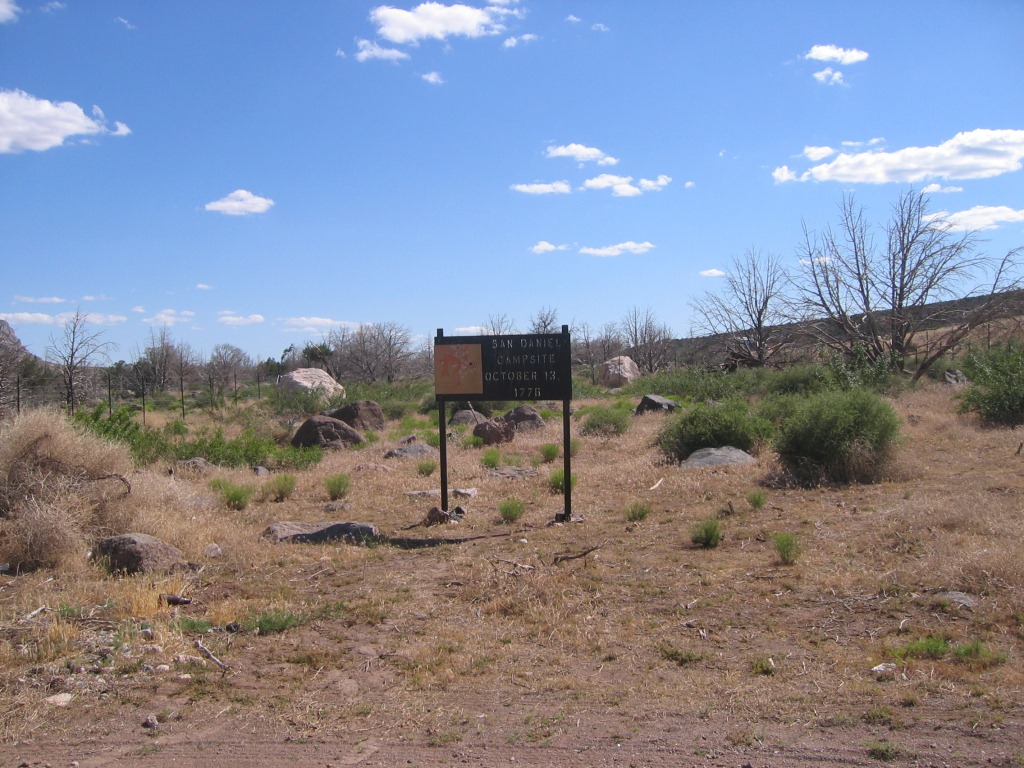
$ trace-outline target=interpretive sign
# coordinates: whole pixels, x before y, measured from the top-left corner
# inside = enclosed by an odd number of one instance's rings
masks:
[[[572,392],[570,328],[563,324],[561,333],[445,337],[442,330],[438,328],[434,349],[435,395],[440,407],[438,426],[440,442],[442,511],[448,511],[447,444],[447,401],[477,399],[494,401],[563,400],[563,446],[564,508],[555,520],[567,521],[571,519],[571,464],[569,411]]]
[[[445,337],[440,329],[435,340],[434,356],[435,366],[435,393],[438,398],[465,398],[474,397],[490,400],[561,400],[571,398],[571,353],[568,329],[558,334],[541,334]]]

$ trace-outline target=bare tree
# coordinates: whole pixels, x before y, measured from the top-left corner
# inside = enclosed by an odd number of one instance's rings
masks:
[[[65,321],[60,338],[52,336],[45,352],[47,360],[55,365],[59,372],[62,398],[73,415],[76,404],[87,398],[92,382],[90,367],[106,356],[113,344],[103,341],[103,331],[92,330],[89,326],[87,314],[78,309]]]
[[[619,323],[623,341],[637,365],[645,372],[652,373],[665,366],[669,360],[672,335],[671,328],[660,322],[649,307],[642,310],[633,306]]]
[[[144,349],[136,352],[133,367],[135,383],[139,388],[143,387],[149,392],[161,392],[169,390],[175,383],[172,369],[176,353],[175,344],[166,325],[157,329],[150,328],[148,343]]]
[[[879,248],[864,209],[849,195],[841,202],[838,232],[828,228],[820,236],[805,229],[801,251],[804,280],[799,284],[806,313],[817,318],[812,327],[820,342],[848,356],[862,350],[869,361],[885,361],[895,369],[904,370],[910,353],[921,357],[912,378],[916,379],[978,326],[1019,312],[1021,278],[1017,267],[1021,249],[1013,249],[999,260],[978,252],[979,237],[975,231],[958,229],[948,220],[929,214],[927,195],[913,189],[901,195],[892,208],[891,217],[883,229],[884,246]]]
[[[209,358],[204,365],[204,375],[212,396],[218,399],[223,398],[229,387],[233,387],[239,375],[244,376],[252,367],[251,358],[242,350],[236,346],[228,344],[218,344],[212,350]]]
[[[513,319],[506,314],[502,313],[490,314],[484,328],[485,335],[503,335],[514,334],[517,332]]]
[[[372,383],[382,379],[390,383],[403,374],[406,363],[412,356],[412,337],[410,331],[399,323],[388,322],[376,324],[364,324],[351,334],[344,352],[344,369],[346,373],[357,380]]]
[[[13,408],[17,403],[17,387],[23,361],[26,356],[25,350],[17,340],[0,335],[0,408]]]
[[[778,257],[772,253],[765,253],[752,248],[741,257],[735,257],[725,276],[724,289],[720,292],[707,292],[699,299],[690,303],[694,311],[694,329],[700,334],[721,337],[729,363],[733,366],[762,367],[768,365],[784,345],[778,334],[777,327],[789,320],[786,292],[789,279]]]
[[[530,327],[528,333],[535,334],[548,334],[560,332],[557,309],[550,307],[541,307],[530,319]]]

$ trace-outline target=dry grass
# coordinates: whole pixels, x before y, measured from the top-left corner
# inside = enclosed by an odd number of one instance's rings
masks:
[[[0,738],[21,736],[57,718],[39,706],[44,693],[72,685],[110,729],[124,707],[152,701],[196,719],[225,712],[233,727],[337,740],[359,734],[432,748],[456,745],[587,747],[641,740],[653,744],[682,739],[671,723],[705,734],[709,748],[747,754],[819,744],[822,764],[832,758],[836,732],[858,745],[895,732],[894,741],[921,754],[981,728],[989,754],[1024,754],[1014,723],[1022,713],[1024,678],[1018,662],[1024,643],[1024,570],[1017,555],[1024,532],[1020,430],[984,430],[955,411],[948,389],[927,385],[896,400],[905,437],[893,479],[878,484],[798,489],[765,484],[779,470],[770,454],[751,466],[693,471],[665,463],[652,445],[663,418],[643,415],[619,438],[579,436],[573,508],[579,522],[551,526],[562,500],[548,491],[546,468],[525,479],[497,478],[480,465],[480,451],[449,443],[449,486],[477,488],[464,523],[411,529],[437,500],[411,499],[404,492],[435,488],[438,480],[419,476],[415,461],[384,461],[387,444],[328,454],[320,466],[299,473],[295,492],[285,502],[255,501],[244,512],[225,509],[205,480],[142,472],[132,475],[135,527],[180,547],[203,571],[176,577],[112,579],[84,560],[80,544],[72,545],[72,564],[17,577],[0,586],[0,687],[17,705],[0,720]],[[265,525],[280,519],[370,521],[387,534],[437,546],[272,545],[259,536]],[[870,672],[908,642],[932,634],[992,650],[985,664],[907,658],[889,676]],[[560,423],[520,435],[502,452],[504,463],[528,468],[543,444],[560,441]],[[689,542],[692,525],[714,515],[726,536],[717,549],[698,549]],[[199,636],[232,670],[174,663]],[[255,618],[271,610],[295,615],[298,627],[264,637],[250,631]],[[328,512],[324,478],[341,472],[351,476],[346,512]],[[802,552],[794,566],[780,566],[772,537],[781,531],[798,534]],[[501,523],[497,505],[512,496],[523,501],[526,514],[512,526]],[[174,609],[156,598],[167,591],[191,596],[193,604]],[[198,635],[199,621],[220,629],[236,621],[244,631]],[[627,522],[624,512],[636,503],[652,510],[641,522]],[[98,700],[97,673],[118,693]],[[952,590],[969,594],[973,609],[942,595]],[[138,671],[159,661],[172,666],[163,676]],[[246,470],[220,473],[234,482],[255,482]],[[206,560],[203,548],[217,542],[224,556]],[[765,496],[759,509],[745,501],[753,490]],[[556,561],[594,547],[589,556]],[[108,667],[124,671],[112,684]],[[154,639],[138,638],[144,624]]]

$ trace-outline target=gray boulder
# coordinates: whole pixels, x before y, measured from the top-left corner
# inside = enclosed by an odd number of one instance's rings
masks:
[[[601,386],[612,388],[616,388],[625,386],[639,378],[641,373],[639,368],[633,359],[627,356],[617,356],[602,363],[598,375],[598,381]]]
[[[384,455],[384,459],[397,458],[415,458],[419,459],[430,458],[435,458],[439,456],[439,450],[419,440],[413,436],[401,440],[398,447],[388,450]]]
[[[327,416],[318,415],[309,418],[299,427],[291,441],[293,447],[307,447],[318,446],[328,448],[337,448],[364,443],[365,439],[361,434],[348,424],[338,419]]]
[[[635,410],[635,415],[640,415],[651,412],[661,412],[670,413],[679,407],[679,403],[670,399],[657,395],[649,394],[644,396],[638,405]]]
[[[539,429],[545,427],[545,422],[539,411],[534,407],[530,405],[520,405],[504,415],[502,419],[507,422],[512,423],[517,431],[522,430],[526,430]]]
[[[282,521],[270,525],[262,532],[264,537],[278,543],[325,543],[337,541],[353,544],[365,544],[382,540],[379,530],[372,524],[349,522],[319,522],[311,523]]]
[[[485,445],[494,445],[502,443],[509,442],[514,438],[516,430],[514,423],[500,419],[493,419],[478,424],[474,427],[473,435],[482,439]]]
[[[756,463],[756,459],[745,452],[732,446],[727,446],[720,448],[704,448],[693,452],[685,461],[681,462],[681,466],[686,468],[737,465]]]
[[[382,408],[377,402],[370,400],[358,400],[345,405],[328,414],[330,416],[346,423],[358,430],[384,430],[386,423]]]
[[[141,573],[160,574],[189,566],[180,550],[150,535],[141,533],[129,533],[102,539],[96,544],[93,554],[94,559],[105,559],[111,571],[129,574]]]
[[[487,417],[481,413],[474,410],[467,409],[455,411],[449,420],[449,426],[467,425],[474,426],[487,420]]]

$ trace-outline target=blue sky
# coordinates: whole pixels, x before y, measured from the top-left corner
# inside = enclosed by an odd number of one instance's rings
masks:
[[[715,289],[732,258],[757,247],[794,264],[802,230],[834,223],[841,196],[850,192],[881,222],[899,193],[914,185],[963,227],[981,228],[993,255],[1024,244],[1024,4],[1018,0],[840,2],[521,0],[378,4],[356,0],[182,0],[0,0],[0,314],[37,355],[77,308],[117,347],[112,358],[129,360],[161,324],[202,352],[229,342],[262,359],[347,324],[398,321],[422,338],[473,332],[493,315],[508,315],[523,329],[539,308],[557,308],[560,322],[614,323],[633,307],[649,308],[680,337],[690,333],[692,298]]]

